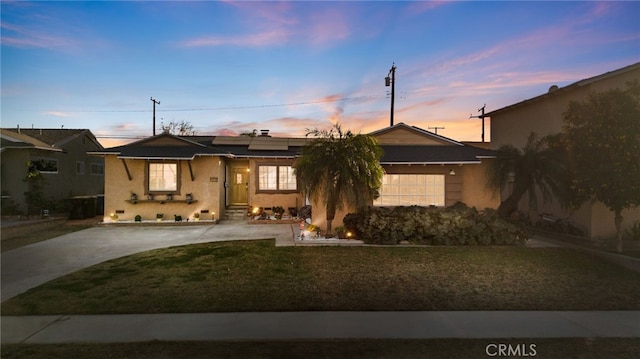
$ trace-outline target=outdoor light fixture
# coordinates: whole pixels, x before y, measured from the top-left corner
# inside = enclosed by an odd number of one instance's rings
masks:
[[[457,174],[456,173],[454,169],[451,169],[449,173],[449,175],[453,176]]]

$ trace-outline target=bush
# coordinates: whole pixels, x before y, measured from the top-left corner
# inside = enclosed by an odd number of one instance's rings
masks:
[[[519,227],[499,217],[496,211],[492,209],[486,209],[482,211],[468,207],[461,202],[447,208],[425,207],[416,206],[388,208],[382,207],[371,207],[364,212],[347,215],[344,220],[344,226],[348,229],[355,232],[358,238],[369,244],[397,244],[404,240],[413,244],[430,245],[508,245],[524,243],[526,236]]]
[[[640,221],[636,221],[632,226],[625,230],[624,235],[624,239],[629,240],[640,240]]]

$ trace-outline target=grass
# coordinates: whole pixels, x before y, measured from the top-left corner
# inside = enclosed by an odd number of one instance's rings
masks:
[[[14,249],[60,236],[92,227],[92,224],[79,224],[77,225],[61,224],[35,232],[2,240],[0,252],[3,252]]]
[[[150,251],[106,262],[49,282],[2,303],[2,315],[145,313],[265,311],[488,310],[640,310],[640,274],[619,267],[591,255],[563,248],[483,247],[274,247],[273,241],[241,241],[217,243],[205,243]]]
[[[530,348],[533,343],[536,356],[530,350],[527,356],[545,358],[574,358],[589,359],[612,358],[624,359],[636,358],[640,350],[640,339],[608,338],[564,338],[558,339],[457,339],[411,340],[332,340],[310,341],[238,342],[157,342],[114,344],[14,345],[2,345],[2,358],[10,359],[27,357],[32,359],[67,358],[129,358],[152,359],[173,358],[178,359],[185,358],[309,358],[365,358],[369,359],[382,358],[448,358],[452,359],[471,358],[487,358],[486,349],[489,344],[501,343],[524,346]]]

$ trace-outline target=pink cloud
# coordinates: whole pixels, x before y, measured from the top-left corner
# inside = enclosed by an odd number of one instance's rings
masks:
[[[267,31],[244,35],[216,36],[203,37],[186,41],[182,44],[187,47],[204,47],[227,46],[252,47],[261,47],[273,45],[278,45],[286,43],[291,35],[285,29],[274,29]]]
[[[0,24],[3,33],[0,42],[3,45],[25,48],[33,47],[53,49],[60,48],[66,48],[77,47],[78,43],[74,39],[52,35],[51,33],[41,32],[27,27],[10,24],[4,22]]]
[[[323,45],[346,39],[351,34],[345,12],[335,9],[330,9],[321,13],[315,13],[311,15],[308,23],[309,25],[309,40],[315,45]]]
[[[67,117],[71,116],[69,113],[60,111],[48,111],[43,113],[46,115],[48,115],[58,117]]]

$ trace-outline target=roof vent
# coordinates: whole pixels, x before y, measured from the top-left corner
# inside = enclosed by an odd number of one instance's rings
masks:
[[[267,129],[263,129],[259,131],[261,131],[261,132],[260,136],[263,137],[272,137],[269,134],[269,130]]]
[[[548,93],[549,93],[557,91],[559,87],[557,85],[553,85],[549,88]]]

